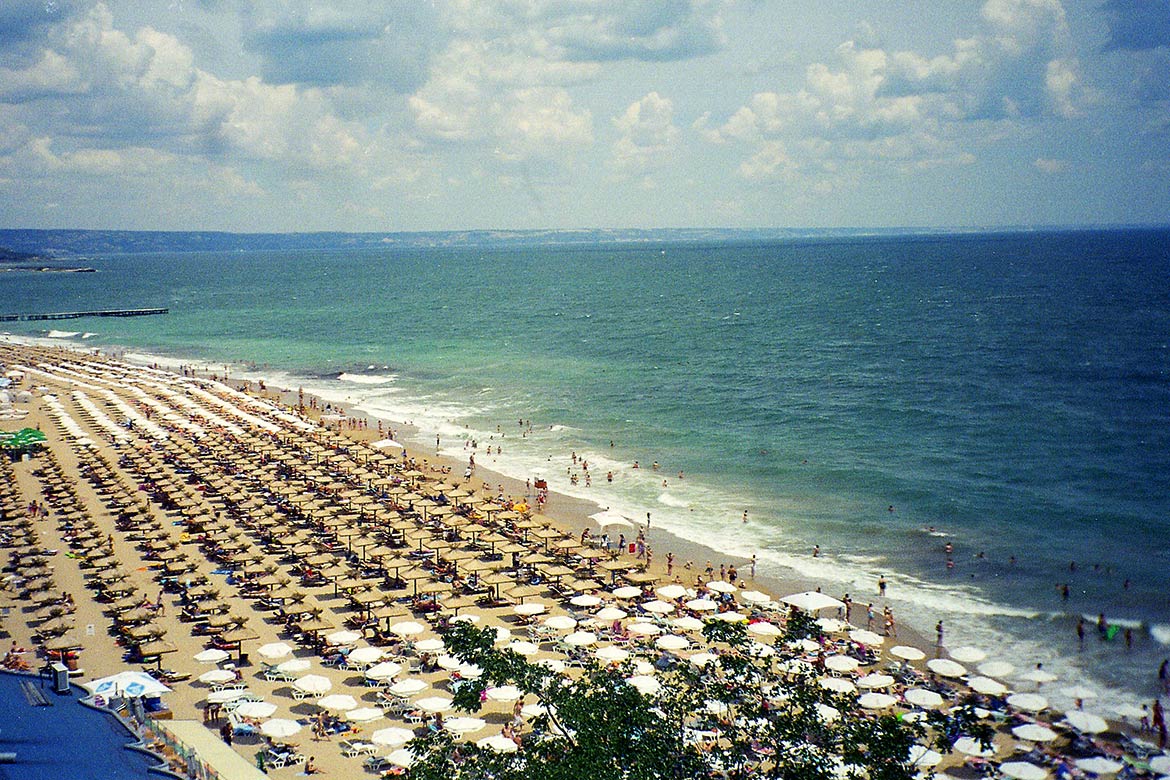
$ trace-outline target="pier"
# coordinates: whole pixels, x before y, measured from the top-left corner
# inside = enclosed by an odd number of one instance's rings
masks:
[[[88,317],[130,317],[159,315],[169,313],[169,308],[146,308],[91,311],[32,314],[12,314],[0,315],[0,321],[37,321],[74,319]]]

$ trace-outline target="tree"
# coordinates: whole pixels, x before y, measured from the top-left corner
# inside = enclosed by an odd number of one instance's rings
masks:
[[[810,672],[784,672],[772,648],[749,641],[744,626],[712,619],[704,628],[705,639],[720,650],[716,660],[702,668],[678,658],[657,674],[662,689],[649,696],[626,681],[634,673],[633,664],[607,665],[587,662],[580,676],[565,676],[494,645],[495,631],[457,622],[442,630],[450,653],[483,669],[482,676],[459,687],[454,696],[457,708],[474,712],[481,708],[481,693],[488,687],[512,683],[543,706],[543,713],[531,721],[520,751],[506,755],[455,740],[441,732],[414,740],[409,747],[418,756],[407,776],[413,780],[582,780],[682,780],[691,778],[837,780],[844,775],[866,775],[874,780],[911,780],[920,770],[909,763],[910,747],[932,735],[931,744],[946,752],[959,732],[990,741],[967,710],[956,719],[937,714],[926,726],[890,716],[859,715],[853,697],[835,694],[821,687]]]

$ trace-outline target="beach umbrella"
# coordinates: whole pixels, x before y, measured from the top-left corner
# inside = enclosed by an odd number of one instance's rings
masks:
[[[453,700],[449,697],[436,695],[419,699],[415,701],[414,705],[425,712],[434,713],[439,713],[448,711],[454,707]]]
[[[1170,755],[1158,755],[1149,759],[1149,766],[1152,772],[1163,774],[1170,774]]]
[[[637,622],[627,626],[627,631],[634,634],[646,636],[656,636],[664,632],[662,628],[652,623],[641,622]]]
[[[889,675],[877,673],[872,673],[859,678],[857,682],[858,687],[875,690],[890,687],[894,682],[894,678]]]
[[[346,657],[347,664],[354,664],[359,665],[375,663],[381,659],[385,654],[384,649],[367,646],[353,649]]]
[[[371,667],[365,671],[364,676],[368,679],[378,681],[382,681],[394,678],[401,672],[401,666],[397,663],[389,661],[383,661]]]
[[[699,619],[688,616],[671,619],[670,623],[674,628],[685,631],[696,631],[701,630],[704,626],[703,622]]]
[[[438,638],[427,638],[414,643],[415,650],[419,652],[431,653],[436,652],[442,652],[445,648],[445,644],[443,640]]]
[[[1019,679],[1035,682],[1039,685],[1040,684],[1054,681],[1058,679],[1056,675],[1041,668],[1034,668],[1020,675]]]
[[[325,639],[328,644],[339,646],[343,646],[353,644],[362,638],[362,634],[358,632],[350,630],[339,630],[326,635]]]
[[[926,662],[927,667],[931,671],[944,677],[956,678],[961,677],[967,674],[967,669],[959,663],[949,659],[931,659]]]
[[[509,649],[523,656],[530,656],[539,652],[539,646],[531,642],[522,640],[514,640],[507,645],[505,649]]]
[[[1109,775],[1118,773],[1125,765],[1121,762],[1101,756],[1094,756],[1092,757],[1076,759],[1075,763],[1078,768],[1086,772],[1097,775]]]
[[[387,690],[393,695],[404,697],[413,695],[421,692],[429,687],[427,683],[419,678],[407,677],[392,684]]]
[[[895,697],[887,694],[876,692],[870,692],[861,695],[858,699],[858,704],[862,707],[868,709],[885,709],[894,705],[897,701]]]
[[[595,613],[594,617],[599,620],[606,621],[621,620],[629,615],[626,611],[611,606],[607,606]]]
[[[537,660],[533,663],[544,667],[558,674],[563,673],[567,667],[563,660],[555,658],[542,658]]]
[[[1011,674],[1015,669],[1014,665],[1003,661],[989,661],[979,665],[978,670],[980,673],[989,677],[998,678],[1005,677]]]
[[[987,654],[983,651],[977,648],[970,646],[961,646],[948,651],[948,655],[956,661],[963,663],[979,663],[987,658]]]
[[[233,712],[240,717],[262,719],[271,717],[277,709],[277,705],[271,702],[257,701],[244,701],[234,708]]]
[[[656,588],[656,593],[663,598],[670,599],[677,599],[686,595],[687,591],[685,587],[678,584],[669,584]]]
[[[1061,693],[1071,698],[1085,700],[1094,699],[1098,697],[1098,693],[1094,690],[1082,685],[1073,685],[1075,686],[1064,687],[1060,689]]]
[[[926,708],[936,708],[942,706],[944,702],[943,697],[936,692],[924,689],[915,688],[906,690],[903,694],[904,699],[915,706]]]
[[[847,673],[855,671],[859,667],[859,662],[855,659],[851,657],[843,655],[833,655],[826,658],[824,662],[825,667],[830,670],[836,672]]]
[[[262,723],[260,727],[260,732],[265,736],[279,739],[289,737],[298,733],[302,727],[297,721],[289,719],[273,718]]]
[[[207,695],[206,700],[208,704],[224,704],[235,701],[249,694],[246,690],[238,689],[226,689],[222,690],[213,691]]]
[[[445,654],[438,657],[436,660],[437,665],[448,671],[453,671],[459,667],[462,662],[459,658],[448,654]]]
[[[1008,690],[1006,686],[999,682],[988,677],[973,677],[968,680],[968,686],[973,690],[979,693],[992,696],[999,696],[1005,694]]]
[[[463,679],[477,679],[482,676],[483,670],[480,666],[470,663],[463,662],[455,670]]]
[[[855,684],[845,679],[830,677],[820,678],[818,683],[821,687],[834,692],[844,694],[851,694],[856,692],[857,688]]]
[[[578,631],[566,636],[563,641],[567,644],[577,647],[584,647],[597,643],[597,634],[587,631]]]
[[[907,760],[912,765],[921,768],[928,768],[936,766],[942,761],[942,755],[936,751],[919,744],[915,744],[910,748]]]
[[[1077,710],[1070,710],[1065,713],[1064,719],[1071,727],[1084,734],[1096,734],[1103,733],[1109,729],[1108,724],[1101,716]],[[1166,766],[1170,771],[1170,760]]]
[[[485,694],[487,699],[494,701],[505,702],[510,702],[518,700],[523,696],[523,692],[514,685],[505,685],[486,689]]]
[[[170,688],[144,672],[136,671],[124,671],[82,684],[92,695],[119,696],[130,698],[136,698],[144,696],[156,696],[171,692]]]
[[[206,684],[218,684],[236,680],[236,675],[234,671],[225,669],[212,669],[198,676],[199,681]]]
[[[1012,780],[1045,780],[1049,773],[1044,769],[1028,762],[1018,761],[1002,763],[999,769],[1000,773]]]
[[[404,768],[409,768],[415,761],[414,755],[408,748],[400,748],[395,750],[386,756],[386,761],[396,766]]]
[[[692,664],[699,667],[704,667],[718,660],[718,656],[707,652],[701,652],[690,656],[688,660]]]
[[[602,661],[612,663],[619,663],[630,657],[629,652],[619,647],[613,646],[605,646],[597,650],[594,654],[596,658]]]
[[[1014,708],[1030,712],[1038,712],[1048,707],[1048,702],[1046,698],[1038,694],[1026,693],[1016,693],[1007,697],[1007,703]]]
[[[814,591],[807,591],[782,597],[779,602],[810,612],[816,612],[822,609],[830,608],[843,609],[844,603],[825,594]]]
[[[545,604],[538,602],[526,602],[514,606],[512,610],[514,614],[531,617],[537,615],[542,614],[548,609]]]
[[[591,594],[582,594],[574,596],[570,599],[570,603],[574,606],[585,608],[591,608],[600,605],[603,601],[598,597]]]
[[[606,526],[613,525],[623,526],[633,528],[634,526],[633,521],[614,511],[606,509],[606,510],[590,515],[588,518],[594,520],[603,530]]]
[[[343,712],[357,708],[358,703],[354,697],[348,694],[330,694],[317,700],[317,705],[323,709],[340,712]]]
[[[498,753],[512,753],[518,750],[517,744],[511,739],[500,734],[478,739],[475,744],[482,748],[491,750]]]
[[[663,650],[678,651],[687,649],[690,645],[690,641],[684,637],[673,634],[667,634],[658,637],[655,642],[656,647]]]
[[[404,637],[416,635],[425,631],[425,627],[414,621],[406,621],[394,624],[390,628],[391,632],[400,637]]]
[[[629,599],[637,597],[642,594],[641,588],[630,586],[623,586],[612,591],[613,596],[620,599]]]
[[[304,658],[295,658],[279,663],[275,668],[276,671],[283,674],[298,674],[308,670],[312,665],[310,659]]]
[[[497,626],[495,629],[495,644],[506,642],[513,636],[511,630],[502,626]]]
[[[741,601],[753,604],[759,604],[768,602],[773,599],[769,594],[756,590],[748,590],[740,593],[738,597]]]
[[[780,636],[783,632],[779,627],[772,623],[764,621],[757,621],[759,622],[749,623],[747,627],[747,631],[758,636]]]
[[[826,632],[833,633],[845,630],[849,624],[836,618],[826,617],[821,617],[816,620],[817,625]]]
[[[1019,739],[1031,742],[1048,742],[1056,739],[1058,735],[1051,729],[1043,725],[1032,723],[1027,723],[1012,728],[1012,733]]]
[[[380,708],[372,707],[360,707],[345,712],[344,715],[347,721],[355,723],[362,723],[374,721],[384,717],[384,713]]]
[[[311,695],[321,695],[332,689],[332,680],[321,675],[311,674],[297,679],[292,683],[292,687],[301,692]]]
[[[193,659],[200,663],[218,663],[230,658],[230,653],[220,649],[214,648],[210,648],[197,653]]]
[[[962,737],[955,741],[953,748],[957,751],[967,755],[978,757],[989,758],[994,757],[998,751],[994,744],[985,749],[978,740],[971,737]]]
[[[577,621],[569,616],[563,615],[555,615],[549,617],[543,621],[544,625],[555,630],[571,630],[576,627]]]
[[[255,651],[259,655],[264,658],[271,660],[275,660],[286,657],[294,651],[294,648],[283,642],[274,642],[259,646]]]
[[[387,747],[397,747],[405,744],[414,738],[414,732],[408,729],[399,727],[388,727],[379,729],[370,734],[369,741],[376,745]]]
[[[626,678],[626,682],[637,689],[642,694],[648,696],[652,696],[661,691],[662,687],[660,682],[652,676],[648,675],[636,675]]]
[[[721,593],[728,594],[735,593],[738,589],[737,587],[727,582],[720,580],[716,581],[711,581],[707,583],[707,588],[710,590]]]
[[[448,718],[442,722],[443,728],[461,737],[465,734],[473,733],[482,729],[489,723],[482,718],[473,718],[461,717],[459,718]]]
[[[884,642],[884,638],[874,632],[862,629],[856,629],[849,632],[849,636],[853,641],[866,646],[877,647],[881,646]]]
[[[686,602],[685,606],[691,610],[701,612],[718,610],[718,603],[710,599],[702,598],[697,598]]]
[[[906,644],[895,644],[895,646],[889,649],[889,654],[904,661],[921,661],[928,655],[918,648],[912,648]]]
[[[676,609],[674,605],[657,599],[642,603],[641,608],[646,611],[663,615],[673,613]]]

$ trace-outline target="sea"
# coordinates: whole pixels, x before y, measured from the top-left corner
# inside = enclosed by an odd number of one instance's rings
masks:
[[[1072,702],[1060,689],[1076,682],[1099,694],[1085,708],[1108,715],[1119,706],[1150,701],[1159,691],[1157,671],[1170,646],[1170,229],[822,236],[767,240],[587,242],[525,246],[452,246],[94,254],[83,260],[96,274],[10,272],[0,276],[0,314],[168,306],[166,316],[2,323],[9,333],[243,378],[318,394],[333,404],[413,427],[409,447],[467,459],[473,440],[478,463],[614,510],[730,556],[757,556],[760,573],[816,581],[830,594],[881,605],[875,582],[884,575],[895,616],[933,640],[936,621],[944,621],[947,645],[971,644],[1025,672],[1039,663],[1062,679],[1041,689],[1058,705]],[[1096,625],[1099,616],[1119,629],[1103,640]],[[1088,631],[1082,644],[1075,631],[1082,616]]]

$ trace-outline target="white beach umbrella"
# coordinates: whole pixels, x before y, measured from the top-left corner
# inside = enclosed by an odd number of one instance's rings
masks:
[[[1040,684],[1054,681],[1058,679],[1056,675],[1041,668],[1034,668],[1018,676],[1018,679],[1026,680]]]
[[[949,659],[931,659],[926,662],[926,667],[933,672],[944,677],[955,678],[961,677],[967,674],[967,669],[959,663]]]
[[[275,667],[276,671],[285,674],[298,674],[308,670],[312,665],[310,660],[306,658],[294,658],[280,663]]]
[[[703,667],[718,661],[718,656],[711,653],[701,652],[693,655],[688,658],[689,662],[694,665],[699,667]]]
[[[644,695],[652,696],[658,693],[662,687],[660,682],[652,676],[646,675],[635,675],[625,679],[626,681]]]
[[[862,707],[868,709],[885,709],[894,705],[897,701],[896,697],[887,694],[876,692],[869,692],[861,695],[858,699],[858,704]]]
[[[863,645],[874,647],[880,647],[885,641],[883,637],[871,631],[863,629],[856,629],[849,632],[849,636],[853,641]]]
[[[961,646],[948,651],[948,655],[953,659],[961,663],[978,663],[985,660],[987,656],[986,652],[971,646]]]
[[[495,629],[495,643],[499,644],[510,640],[512,636],[511,630],[502,626],[497,626]]]
[[[944,702],[943,697],[936,692],[924,689],[915,688],[906,690],[903,694],[904,699],[915,706],[925,708],[936,708],[942,706]]]
[[[599,605],[603,602],[601,598],[592,594],[580,594],[570,598],[570,605],[588,609]]]
[[[622,599],[630,599],[638,597],[642,594],[641,588],[630,586],[623,586],[613,590],[612,595],[617,598]]]
[[[811,663],[803,659],[797,658],[792,658],[778,665],[778,671],[784,674],[802,674],[811,672],[813,668]]]
[[[415,706],[426,712],[433,713],[437,713],[449,711],[454,706],[453,701],[450,697],[444,696],[430,696],[419,699],[414,702]]]
[[[567,667],[563,660],[556,658],[542,658],[537,660],[533,663],[544,667],[558,674],[563,673]]]
[[[671,626],[677,629],[685,631],[695,631],[702,630],[704,623],[699,619],[687,616],[671,619],[670,622]]]
[[[1095,775],[1109,775],[1118,773],[1125,765],[1121,762],[1101,756],[1092,756],[1094,757],[1080,758],[1075,761],[1077,768]]]
[[[772,597],[768,594],[757,590],[747,590],[740,593],[738,597],[741,601],[753,604],[761,604],[771,601]]]
[[[818,702],[815,706],[817,712],[825,723],[830,723],[834,722],[840,718],[840,711],[833,707]]]
[[[619,647],[613,646],[606,646],[598,649],[594,654],[596,658],[602,661],[610,663],[618,663],[623,661],[630,657],[629,652]]]
[[[414,695],[427,689],[429,686],[426,682],[418,678],[412,677],[407,677],[392,684],[387,690],[393,695],[404,697]]]
[[[708,582],[706,587],[710,590],[721,593],[730,594],[737,592],[738,588],[730,583],[720,580]]]
[[[656,588],[656,593],[663,598],[674,600],[687,595],[687,590],[684,586],[677,584],[669,584]]]
[[[458,657],[447,654],[442,654],[436,660],[436,664],[441,668],[448,671],[453,671],[459,667],[462,662]]]
[[[1002,763],[999,769],[1000,773],[1012,780],[1045,780],[1049,773],[1044,769],[1028,762],[1018,761]]]
[[[634,528],[633,521],[617,512],[612,510],[607,509],[588,516],[593,520],[603,529],[608,526],[613,525]]]
[[[485,692],[486,698],[492,701],[505,702],[513,702],[521,698],[524,694],[519,688],[513,685],[502,685],[502,686],[487,688]]]
[[[968,679],[968,686],[973,690],[984,695],[999,696],[1006,694],[1008,690],[1005,685],[989,677],[978,676]]]
[[[498,734],[476,740],[476,745],[482,748],[488,749],[498,753],[515,753],[518,749],[517,744],[511,739],[500,734]]]
[[[828,633],[833,633],[845,630],[849,624],[836,618],[826,617],[821,617],[816,620],[817,625],[824,631]]]
[[[539,652],[539,646],[532,642],[521,640],[514,640],[505,647],[523,656],[530,656]]]
[[[615,620],[621,620],[629,615],[626,611],[610,606],[606,606],[593,615],[596,619],[608,622]]]
[[[384,713],[380,708],[372,707],[360,707],[345,712],[345,717],[347,721],[355,723],[364,723],[378,720],[384,717]]]
[[[543,621],[543,625],[556,630],[571,630],[575,628],[577,624],[576,620],[566,615],[554,615],[547,618]]]
[[[857,682],[858,687],[875,690],[883,689],[891,686],[894,682],[894,678],[889,675],[878,673],[872,673],[859,678]]]
[[[646,611],[661,615],[670,614],[674,612],[676,608],[674,605],[661,600],[655,599],[641,604],[642,609]]]
[[[679,651],[687,649],[690,645],[690,641],[684,637],[673,634],[667,634],[658,637],[655,641],[655,646],[662,650],[675,651]]]
[[[1094,690],[1082,685],[1073,685],[1075,686],[1061,687],[1060,692],[1064,695],[1074,699],[1088,700],[1097,698],[1099,694]]]
[[[445,644],[443,640],[438,638],[426,638],[413,643],[416,651],[429,653],[445,651]]]
[[[757,621],[759,622],[749,623],[747,627],[747,631],[758,636],[774,637],[782,635],[783,631],[775,624],[764,621]]]
[[[844,694],[851,694],[856,692],[857,688],[855,684],[847,680],[833,677],[824,677],[817,681],[821,687],[834,692]]]
[[[237,689],[227,689],[223,690],[213,691],[207,695],[206,700],[209,704],[224,704],[235,701],[249,695],[249,691]]]
[[[989,677],[998,678],[1006,677],[1012,674],[1015,668],[1013,664],[1002,661],[989,661],[979,665],[978,670],[981,674]]]
[[[911,746],[908,756],[908,762],[912,765],[921,768],[928,768],[936,766],[942,761],[942,755],[936,751],[919,744],[916,744]]]
[[[193,659],[200,663],[218,663],[230,658],[230,653],[220,649],[214,648],[210,648],[197,653]]]
[[[394,678],[401,672],[401,665],[391,661],[383,661],[365,670],[364,676],[368,679],[378,681],[382,681]]]
[[[486,727],[486,721],[482,719],[473,717],[455,717],[444,720],[444,728],[448,731],[460,736],[466,734],[473,733]]]
[[[729,611],[725,612],[718,612],[713,617],[722,621],[732,623],[743,623],[748,621],[748,616],[740,612],[734,611]]]
[[[1070,710],[1065,713],[1064,717],[1068,724],[1078,731],[1084,734],[1097,734],[1106,732],[1109,727],[1105,719],[1097,715],[1077,710]],[[1170,771],[1170,760],[1166,766]]]
[[[512,610],[514,614],[525,616],[533,616],[543,614],[547,609],[547,605],[539,602],[526,602],[514,606]]]
[[[233,711],[238,717],[262,719],[271,717],[277,711],[277,706],[275,703],[260,701],[243,701]]]
[[[409,768],[414,763],[415,759],[414,755],[408,748],[398,748],[386,756],[387,762],[403,768]]]
[[[482,619],[480,615],[467,613],[455,616],[450,618],[450,622],[454,623],[463,622],[467,623],[478,624]]]
[[[979,741],[971,737],[962,737],[955,741],[953,746],[955,750],[964,754],[977,757],[990,758],[996,756],[998,751],[993,742],[988,748],[984,749]]]
[[[1007,697],[1007,703],[1014,708],[1030,712],[1038,712],[1048,707],[1048,700],[1043,696],[1038,694],[1026,693],[1016,693]]]
[[[362,664],[370,664],[378,662],[385,654],[385,649],[368,646],[353,649],[346,657],[347,663]]]
[[[842,601],[815,591],[806,591],[801,593],[791,594],[780,598],[779,602],[810,612],[815,612],[828,608],[843,609],[845,605]]]
[[[922,660],[926,657],[923,651],[914,647],[903,645],[897,645],[889,648],[888,653],[893,657],[908,661],[918,661]]]
[[[213,669],[199,675],[197,679],[201,682],[207,684],[216,684],[228,682],[236,679],[236,675],[234,671],[226,669]]]
[[[362,634],[358,632],[350,630],[339,630],[326,635],[325,639],[327,643],[337,646],[344,646],[352,644],[356,642],[362,638]]]
[[[521,713],[525,718],[534,718],[546,714],[555,714],[556,710],[555,707],[550,708],[538,703],[533,703],[522,706]]]
[[[292,687],[297,690],[312,695],[321,695],[332,689],[332,681],[328,678],[321,675],[310,674],[297,679],[292,683]]]
[[[579,631],[570,634],[565,637],[563,641],[567,644],[577,647],[585,647],[597,643],[597,634],[587,631]]]
[[[686,607],[694,611],[701,612],[714,611],[718,609],[719,604],[713,600],[706,598],[698,598],[687,601],[685,604]]]
[[[854,658],[843,655],[833,655],[826,658],[824,662],[825,667],[830,670],[836,672],[847,673],[855,671],[859,666],[859,662]]]
[[[627,627],[627,631],[633,634],[647,636],[655,636],[663,633],[662,628],[652,623],[637,622],[631,624]]]
[[[273,718],[262,723],[259,730],[265,736],[279,739],[289,737],[298,733],[302,727],[297,721],[279,718]]]
[[[286,643],[282,642],[272,642],[260,646],[254,651],[263,658],[270,660],[275,660],[286,657],[294,652],[294,648]]]
[[[424,632],[426,627],[414,621],[404,621],[402,622],[393,624],[390,628],[391,632],[398,636],[403,637],[413,636]]]
[[[1027,723],[1012,728],[1012,733],[1019,739],[1031,742],[1047,742],[1055,740],[1058,736],[1055,731],[1045,726],[1034,723]]]
[[[317,699],[317,705],[323,709],[338,712],[343,712],[358,708],[358,703],[354,697],[348,694],[331,694]]]
[[[414,738],[413,731],[405,728],[392,726],[376,730],[370,734],[369,741],[376,745],[387,747],[397,747],[405,744]]]

